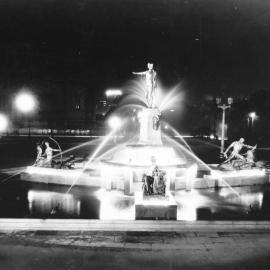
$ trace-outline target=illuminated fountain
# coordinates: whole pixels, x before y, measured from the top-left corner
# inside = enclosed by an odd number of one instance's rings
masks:
[[[162,111],[167,110],[175,101],[179,107],[179,101],[176,97],[177,86],[164,97],[160,98],[161,89],[157,88],[156,73],[150,64],[148,71],[137,73],[146,77],[144,83],[136,83],[128,87],[131,94],[127,96],[126,100],[132,100],[132,104],[120,106],[116,110],[115,115],[127,114],[131,110],[137,117],[132,116],[118,118],[112,115],[109,120],[112,130],[101,139],[91,141],[67,150],[67,153],[75,149],[93,144],[97,145],[96,149],[88,159],[71,170],[67,169],[44,168],[31,166],[21,175],[21,179],[27,181],[57,184],[68,186],[66,193],[70,193],[74,185],[91,187],[98,190],[96,194],[101,203],[100,212],[100,218],[105,219],[121,218],[128,219],[180,219],[188,213],[193,205],[188,201],[195,201],[193,197],[199,198],[194,190],[199,189],[223,187],[229,188],[238,198],[239,194],[233,190],[232,186],[250,185],[269,182],[263,170],[253,170],[226,172],[219,171],[201,161],[192,151],[180,134],[174,129],[170,127],[174,134],[174,138],[162,133]],[[143,196],[144,177],[153,164],[166,174],[166,184],[165,194],[149,196]],[[129,130],[127,126],[132,123],[136,127],[133,135],[118,142],[113,141],[120,129]],[[186,195],[181,195],[187,202],[181,212],[179,208],[180,203],[177,195],[182,190]],[[187,218],[194,219],[195,214]],[[138,101],[144,105],[137,105]],[[119,215],[121,208],[124,210]]]
[[[135,206],[136,218],[156,218],[177,219],[177,206],[171,192],[175,190],[175,185],[176,173],[180,171],[184,174],[190,183],[197,173],[197,167],[193,167],[196,162],[193,158],[188,159],[187,156],[191,156],[190,150],[175,142],[171,142],[168,136],[162,135],[161,128],[161,111],[159,107],[163,108],[164,104],[158,107],[156,103],[157,99],[157,92],[156,73],[153,69],[153,64],[148,64],[148,71],[133,74],[145,75],[145,85],[144,90],[147,106],[142,108],[137,115],[139,122],[139,132],[138,137],[127,143],[118,146],[105,152],[99,159],[100,170],[102,173],[103,187],[107,190],[120,189],[124,190],[124,195],[135,195]],[[156,196],[156,193],[151,196],[145,196],[141,186],[146,182],[145,178],[148,170],[154,166],[157,166],[159,170],[163,171],[166,177],[166,187],[164,196]],[[192,170],[187,168],[192,166]],[[166,144],[162,143],[164,139]]]

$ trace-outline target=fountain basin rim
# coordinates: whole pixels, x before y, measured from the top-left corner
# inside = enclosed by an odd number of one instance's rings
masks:
[[[149,168],[149,165],[139,165],[125,164],[121,163],[113,162],[103,160],[102,159],[101,164],[105,164],[109,166],[116,167],[128,168],[139,169],[145,169]],[[175,169],[188,168],[188,165],[186,164],[172,164],[168,165],[159,165],[157,166],[161,169]]]

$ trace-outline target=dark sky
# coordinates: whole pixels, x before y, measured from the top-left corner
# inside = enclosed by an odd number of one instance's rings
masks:
[[[125,81],[132,78],[131,72],[144,69],[147,61],[154,61],[160,78],[165,85],[173,85],[183,80],[188,90],[198,93],[216,95],[222,92],[237,95],[246,95],[258,89],[270,89],[270,1],[250,0],[203,0],[199,1],[179,0],[146,0],[142,1],[120,0],[78,0],[10,1],[0,0],[0,83],[3,87],[24,84],[33,84],[37,88],[41,88],[47,83],[82,85],[102,91],[109,87],[121,86]]]

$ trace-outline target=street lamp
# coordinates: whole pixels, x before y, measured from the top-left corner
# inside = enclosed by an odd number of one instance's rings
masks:
[[[249,114],[249,118],[251,118],[251,127],[253,130],[254,120],[256,120],[258,116],[257,115],[255,112],[250,112]]]
[[[119,89],[107,89],[105,93],[107,97],[115,97],[120,96],[122,95],[122,91]]]
[[[216,98],[216,103],[218,108],[222,109],[222,123],[221,140],[221,144],[220,153],[222,157],[223,155],[224,149],[224,145],[225,129],[225,113],[226,109],[232,108],[231,107],[232,102],[233,104],[233,99],[232,97],[228,97],[227,100],[227,104],[225,103],[224,102],[221,106],[221,98]]]
[[[15,101],[16,108],[21,112],[27,114],[27,113],[31,113],[35,108],[36,107],[36,103],[35,99],[32,94],[28,93],[24,92],[26,93],[20,93],[16,96]]]
[[[22,92],[18,94],[17,95],[15,98],[15,105],[18,111],[26,115],[31,113],[35,110],[36,106],[36,101],[34,97],[31,93],[27,92]],[[28,126],[29,134],[28,134],[30,137],[30,123],[28,118]]]
[[[5,132],[7,130],[8,124],[8,119],[5,114],[0,113],[0,133]]]

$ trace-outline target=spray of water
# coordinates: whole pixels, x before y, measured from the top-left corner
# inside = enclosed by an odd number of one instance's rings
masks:
[[[228,188],[240,198],[240,197],[239,193],[232,188],[227,182],[224,178],[222,178],[220,174],[217,173],[213,170],[205,163],[200,159],[193,153],[189,151],[184,147],[180,144],[179,144],[175,141],[167,136],[166,135],[166,139],[177,148],[177,147],[187,155],[187,157],[190,157],[195,160],[202,166],[204,167],[212,173],[210,174],[218,178],[218,180],[222,181]]]
[[[99,145],[102,140],[101,138],[97,139],[96,139],[83,143],[68,149],[62,152],[62,155],[66,154],[73,151],[80,149],[80,148],[92,145]],[[60,154],[60,153],[57,154],[52,157],[55,158],[61,155]]]
[[[168,129],[172,131],[176,137],[180,139],[181,141],[186,147],[190,152],[193,152],[189,145],[188,144],[179,132],[169,124],[166,122],[164,122],[165,124],[168,128]]]
[[[89,164],[92,163],[92,162],[103,148],[112,138],[116,132],[117,131],[117,127],[116,129],[113,129],[109,134],[105,136],[103,140],[96,149],[90,157],[85,166],[85,167],[89,167]],[[66,193],[69,193],[72,188],[78,180],[80,177],[80,176],[76,178],[75,179],[69,188]]]
[[[145,83],[141,80],[132,80],[127,83],[127,85],[123,88],[125,88],[128,95],[121,101],[120,106],[123,104],[127,104],[132,103],[132,105],[134,104],[134,100],[139,101],[146,106],[147,106],[147,102],[145,94]]]
[[[179,105],[179,103],[183,100],[184,94],[183,92],[180,92],[180,84],[178,84],[164,96],[160,95],[157,101],[157,105],[158,105],[160,111],[164,111],[169,109],[173,107],[177,104],[178,107]]]

